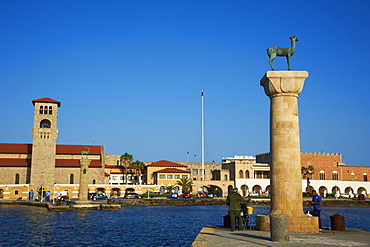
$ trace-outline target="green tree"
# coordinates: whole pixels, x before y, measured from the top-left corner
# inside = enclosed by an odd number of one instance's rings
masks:
[[[127,178],[127,171],[129,167],[132,163],[133,159],[133,156],[130,154],[126,152],[125,154],[124,152],[124,154],[120,156],[120,161],[124,168],[125,172],[125,175],[126,185],[128,181]]]
[[[135,170],[135,174],[138,178],[139,184],[141,184],[141,179],[140,179],[142,174],[143,174],[145,167],[145,163],[137,160],[136,161],[132,163],[134,170]]]
[[[167,193],[171,194],[172,192],[173,189],[174,191],[175,186],[171,185],[167,185],[169,186],[166,186]]]
[[[314,173],[314,167],[311,165],[310,165],[307,167],[302,166],[301,169],[301,173],[303,176],[303,178],[307,180],[307,183],[306,192],[311,192],[307,190],[311,189],[310,188],[310,178],[311,180]]]
[[[181,186],[182,187],[182,191],[183,193],[187,193],[192,191],[192,187],[193,183],[190,179],[191,178],[183,177],[178,181],[177,180],[177,185]]]

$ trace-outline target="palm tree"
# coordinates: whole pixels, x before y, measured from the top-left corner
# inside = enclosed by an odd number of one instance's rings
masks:
[[[166,186],[167,193],[168,192],[171,196],[172,191],[174,190],[175,186],[173,186],[170,184]]]
[[[128,167],[132,164],[133,156],[127,152],[120,156],[121,165],[122,163],[125,169],[125,171],[126,185],[128,181],[127,180],[127,171]]]
[[[183,177],[178,181],[177,180],[177,185],[181,186],[182,188],[182,192],[185,193],[190,192],[192,190],[192,186],[193,184],[191,180],[189,179],[191,178]]]
[[[145,163],[137,160],[131,164],[133,165],[135,170],[135,174],[138,178],[139,183],[141,186],[141,180],[140,178],[143,172],[145,167]]]
[[[310,186],[310,179],[312,179],[312,175],[314,174],[314,167],[311,165],[310,165],[307,167],[302,166],[301,169],[301,174],[302,174],[304,179],[307,179],[307,182],[306,192],[308,192],[307,190],[309,190]]]

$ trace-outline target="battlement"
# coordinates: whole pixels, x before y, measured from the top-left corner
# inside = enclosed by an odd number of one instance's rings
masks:
[[[316,152],[301,152],[301,154],[319,155],[336,155],[340,156],[343,154],[341,153],[332,153]],[[265,153],[257,154],[256,156],[270,155],[270,152]]]
[[[342,156],[342,154],[340,153],[328,153],[320,152],[322,153],[318,152],[301,152],[301,154],[312,155],[325,155],[338,156]]]

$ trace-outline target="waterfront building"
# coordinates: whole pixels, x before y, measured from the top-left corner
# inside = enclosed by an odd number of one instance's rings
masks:
[[[175,185],[180,178],[189,177],[193,183],[193,194],[200,192],[211,192],[220,196],[226,196],[234,186],[238,187],[243,195],[268,196],[270,189],[270,168],[271,158],[269,153],[256,155],[256,157],[244,155],[223,158],[222,163],[203,163],[174,162],[163,160],[155,162],[144,162],[145,166],[130,165],[125,167],[120,160],[121,155],[113,154],[105,154],[103,145],[73,145],[57,144],[58,130],[58,112],[62,102],[49,98],[42,98],[31,101],[34,106],[32,137],[32,144],[16,143],[0,143],[0,199],[28,199],[32,197],[41,200],[56,198],[61,193],[68,194],[70,198],[78,198],[80,167],[79,161],[83,152],[91,161],[88,171],[88,192],[102,193],[119,197],[129,192],[146,193],[162,193],[166,191],[168,186],[181,193],[181,188]],[[309,192],[314,188],[324,197],[330,194],[347,194],[351,196],[370,193],[370,185],[368,178],[370,167],[364,166],[347,166],[342,160],[342,154],[316,153],[301,153],[301,167],[313,166],[314,170],[309,185],[302,176],[302,192]]]

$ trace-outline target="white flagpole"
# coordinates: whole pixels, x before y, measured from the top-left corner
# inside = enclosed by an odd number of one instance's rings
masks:
[[[202,179],[204,182],[204,92],[203,89],[201,93],[202,105],[202,141],[201,139],[202,145],[201,143],[202,147]],[[202,186],[202,190],[203,192],[203,188]]]

